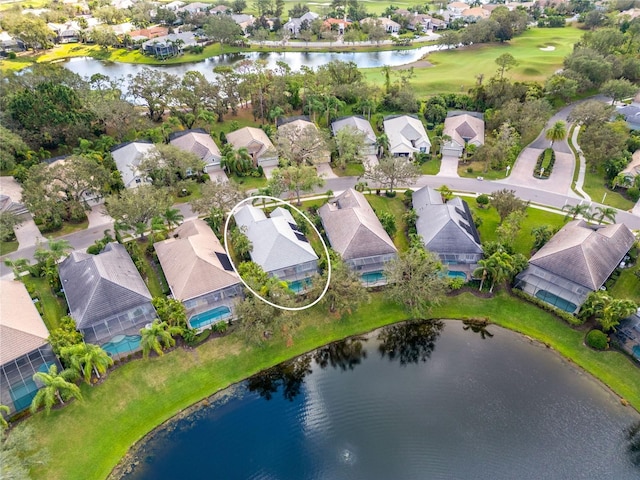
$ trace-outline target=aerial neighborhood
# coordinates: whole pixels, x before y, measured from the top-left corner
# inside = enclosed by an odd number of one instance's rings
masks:
[[[607,385],[624,405],[640,411],[640,11],[633,2],[570,1],[402,3],[405,8],[355,0],[319,4],[276,0],[201,2],[128,0],[60,1],[0,5],[0,419],[3,467],[32,478],[106,478],[133,444],[167,419],[215,393],[281,361],[335,341],[404,320],[458,318],[479,332],[494,324],[520,332],[553,348]],[[26,427],[38,438],[33,452],[23,453],[8,440]],[[121,443],[92,476],[82,477],[115,437]],[[87,425],[86,439],[67,439],[64,425]],[[114,425],[123,414],[141,417],[126,433]],[[85,459],[67,460],[67,452],[86,449]],[[41,449],[55,461],[34,462]]]

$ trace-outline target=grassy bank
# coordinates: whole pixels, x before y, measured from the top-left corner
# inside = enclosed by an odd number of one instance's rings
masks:
[[[82,386],[85,402],[75,402],[49,416],[39,413],[25,422],[34,428],[37,441],[50,452],[50,462],[32,472],[35,479],[103,479],[133,444],[154,428],[190,405],[227,386],[263,369],[332,341],[405,319],[405,314],[395,305],[385,300],[383,294],[374,294],[371,303],[362,307],[349,319],[339,322],[315,308],[301,315],[301,325],[292,347],[277,339],[265,347],[247,347],[234,334],[211,341],[193,350],[178,349],[162,357],[133,361],[116,369],[103,384],[95,387]],[[612,387],[614,391],[628,400],[636,409],[640,409],[640,371],[624,356],[616,352],[595,352],[582,346],[583,333],[572,330],[553,316],[517,299],[501,294],[490,300],[480,300],[468,293],[448,299],[432,316],[444,318],[489,317],[497,324],[520,332],[545,342]]]

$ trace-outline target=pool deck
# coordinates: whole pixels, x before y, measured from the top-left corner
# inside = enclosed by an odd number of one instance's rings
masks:
[[[195,329],[198,334],[205,330],[211,328],[212,325],[221,321],[228,321],[235,318],[234,301],[229,301],[228,298],[213,305],[209,305],[203,306],[192,311],[188,312],[188,320],[187,322],[190,328]],[[230,312],[228,315],[223,316],[219,319],[215,321],[199,327],[193,327],[191,323],[192,318],[198,315],[202,314],[220,307],[225,307],[229,308]]]

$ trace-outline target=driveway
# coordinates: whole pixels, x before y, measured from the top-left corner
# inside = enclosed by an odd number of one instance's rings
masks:
[[[441,162],[441,166],[439,172],[436,176],[459,177],[458,170],[458,166],[459,158],[455,156],[443,156]]]

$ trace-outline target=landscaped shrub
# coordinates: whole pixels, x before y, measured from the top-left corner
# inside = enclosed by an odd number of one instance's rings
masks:
[[[476,199],[476,203],[477,203],[479,208],[485,208],[489,204],[490,200],[489,196],[486,194],[480,194]]]
[[[606,334],[599,330],[594,329],[588,332],[586,336],[586,342],[588,346],[597,350],[605,350],[608,345],[608,338]]]
[[[627,189],[627,195],[629,199],[635,202],[637,202],[640,198],[640,189],[635,187],[630,187],[632,188]]]
[[[559,309],[550,304],[531,295],[519,289],[513,289],[512,293],[516,296],[525,300],[533,304],[565,321],[572,326],[578,326],[583,324],[585,320],[575,316],[565,311]]]
[[[212,331],[216,333],[224,333],[228,330],[228,326],[227,322],[223,321],[214,324],[211,328]]]
[[[536,165],[533,172],[533,176],[537,178],[548,179],[552,171],[555,161],[555,152],[550,148],[546,148],[539,156]]]

